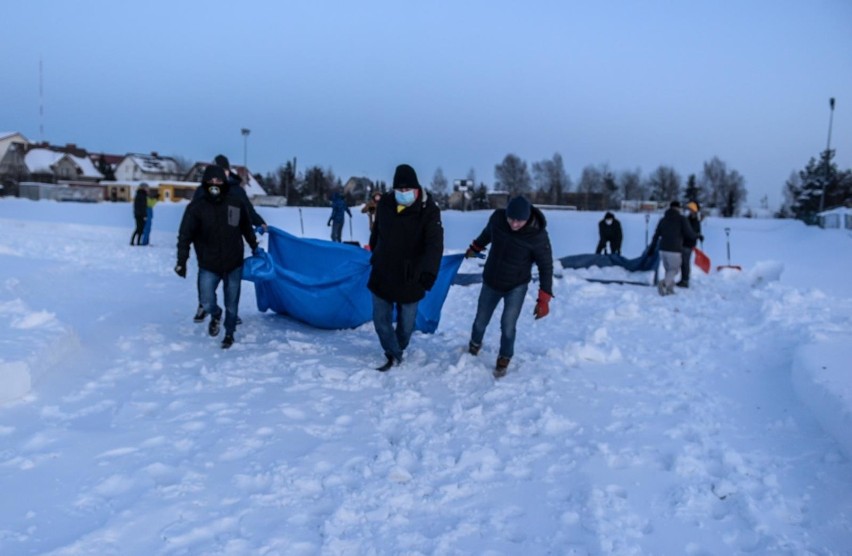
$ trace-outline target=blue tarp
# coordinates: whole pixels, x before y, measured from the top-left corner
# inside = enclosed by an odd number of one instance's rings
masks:
[[[648,272],[657,270],[659,262],[659,251],[655,250],[649,253],[647,248],[640,257],[629,259],[619,255],[589,254],[582,254],[563,257],[558,259],[564,269],[577,269],[581,268],[619,266],[631,272]],[[463,286],[477,284],[482,282],[482,273],[458,273],[454,279],[454,284]],[[589,279],[593,281],[606,282],[632,283],[643,284],[642,282],[633,282],[621,280]]]
[[[269,227],[268,251],[246,259],[242,277],[255,283],[258,309],[263,312],[269,309],[318,328],[329,329],[354,328],[372,320],[372,294],[367,288],[370,271],[370,253],[365,249],[351,245],[323,240],[299,238],[274,227]],[[418,306],[415,329],[432,334],[437,329],[443,304],[463,258],[462,254],[444,256],[435,285]]]

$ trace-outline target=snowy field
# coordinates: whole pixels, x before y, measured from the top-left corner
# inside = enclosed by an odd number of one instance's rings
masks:
[[[75,204],[0,198],[0,555],[335,555],[390,554],[718,555],[737,554],[839,555],[852,553],[852,243],[849,232],[809,228],[796,221],[706,219],[704,248],[714,263],[711,275],[694,272],[691,288],[663,298],[651,287],[590,282],[597,270],[561,271],[548,318],[533,320],[534,285],[527,296],[510,373],[498,383],[491,376],[499,330],[493,319],[478,358],[465,353],[479,288],[452,286],[436,335],[415,334],[403,366],[383,375],[372,368],[384,360],[371,323],[354,330],[323,331],[256,309],[252,283],[244,283],[236,345],[226,352],[192,318],[196,304],[194,259],[186,281],[174,275],[176,231],[185,204],[156,205],[151,246],[131,248],[132,212],[130,204]],[[555,257],[593,252],[600,213],[547,212]],[[269,224],[305,237],[328,238],[328,209],[259,208]],[[486,223],[490,212],[445,212],[446,252],[461,252]],[[624,255],[639,256],[645,244],[646,222],[642,215],[619,215],[625,230]],[[367,218],[355,209],[354,225],[344,227],[344,239],[367,241]],[[731,262],[744,270],[715,272],[727,260],[724,227],[731,228]],[[477,272],[478,261],[465,261],[462,272]]]

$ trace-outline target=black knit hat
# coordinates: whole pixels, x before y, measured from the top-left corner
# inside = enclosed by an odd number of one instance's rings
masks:
[[[506,209],[506,216],[512,220],[525,221],[529,219],[531,212],[531,206],[530,202],[520,195],[510,200]]]
[[[675,200],[670,203],[670,208],[673,208],[677,209],[681,208],[681,204],[679,201]]]
[[[215,157],[214,161],[216,165],[226,170],[230,170],[230,166],[229,161],[227,157],[221,154],[220,154]]]
[[[408,189],[412,188],[421,189],[421,185],[419,184],[415,170],[409,164],[401,164],[396,168],[393,180],[393,189]]]

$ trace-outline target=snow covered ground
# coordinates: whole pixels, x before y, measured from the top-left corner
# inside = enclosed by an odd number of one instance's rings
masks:
[[[493,320],[478,358],[465,353],[479,286],[452,286],[436,335],[415,334],[404,365],[384,375],[371,369],[383,359],[372,325],[341,331],[316,330],[274,314],[256,312],[252,283],[244,282],[238,342],[226,352],[192,318],[196,302],[194,264],[186,281],[174,276],[176,230],[185,204],[157,205],[150,247],[130,247],[132,220],[129,204],[78,204],[1,199],[0,209],[0,555],[576,554],[850,554],[852,543],[852,238],[847,231],[810,229],[795,221],[710,219],[704,222],[705,250],[713,261],[714,273],[694,275],[692,288],[662,299],[652,287],[588,282],[595,271],[562,271],[548,317],[536,322],[531,316],[536,289],[529,289],[510,373],[498,383],[491,376],[499,330]],[[557,257],[593,251],[600,214],[549,211],[551,239]],[[328,238],[327,209],[260,208],[268,223],[298,235]],[[489,212],[443,214],[448,252],[462,251],[487,220]],[[645,244],[646,221],[642,215],[619,215],[625,228],[624,255],[638,256]],[[343,238],[366,242],[366,218],[357,211]],[[714,271],[727,261],[724,227],[731,228],[731,261],[744,271]],[[478,262],[466,260],[462,272],[476,272]]]

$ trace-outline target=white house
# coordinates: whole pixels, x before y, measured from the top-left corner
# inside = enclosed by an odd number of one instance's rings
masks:
[[[832,209],[817,214],[820,228],[831,229],[843,229],[852,230],[852,208],[840,207]]]
[[[15,132],[0,132],[0,159],[2,159],[6,153],[9,147],[13,143],[22,143],[27,146],[30,142],[21,133]]]
[[[33,148],[28,151],[24,157],[24,161],[30,175],[34,177],[43,176],[58,181],[88,181],[95,182],[105,178],[95,167],[91,160],[87,157],[81,157],[44,148]]]
[[[161,156],[154,152],[150,154],[127,154],[116,167],[114,172],[116,181],[178,180],[183,177],[178,163],[174,158]]]

